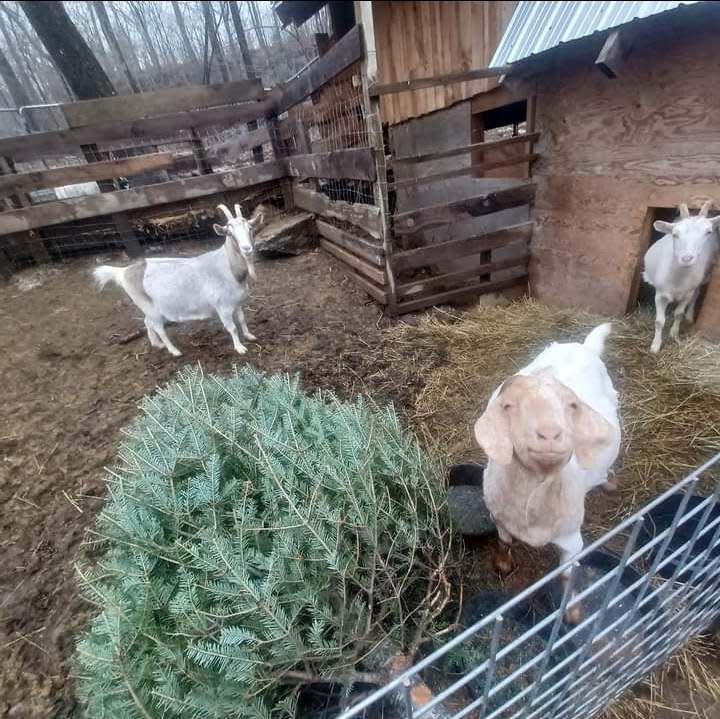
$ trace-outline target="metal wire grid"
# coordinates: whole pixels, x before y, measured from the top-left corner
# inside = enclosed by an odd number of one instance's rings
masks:
[[[421,707],[407,713],[408,718],[430,717],[432,711],[444,706],[443,718],[458,719],[470,716],[481,719],[591,719],[683,645],[692,636],[701,633],[720,617],[720,514],[714,511],[720,497],[720,481],[712,494],[689,509],[689,501],[703,474],[720,462],[720,452],[714,458],[584,549],[580,555],[552,572],[468,628],[378,690],[341,714],[338,719],[358,718],[368,707],[379,706],[383,699],[409,685],[410,679],[425,672],[482,632],[490,633],[489,650],[485,659]],[[567,569],[573,570],[556,608],[541,620],[501,647],[500,636],[513,610],[545,589]],[[582,590],[574,588],[582,559],[624,537],[623,549],[618,565]],[[681,499],[670,525],[640,547],[637,542],[649,512],[673,496]],[[539,639],[543,647],[506,676],[499,679],[497,669],[502,660]],[[571,607],[585,604],[594,593],[600,606],[569,630],[565,620],[566,613]],[[476,695],[453,714],[448,708],[449,699],[456,707],[462,690],[474,685]],[[679,530],[694,519],[695,525],[689,538],[668,552]],[[621,580],[627,570],[641,566],[645,569],[640,578],[624,586]],[[699,551],[693,551],[700,539],[708,544]],[[658,573],[664,569],[673,571],[666,579]]]
[[[262,202],[282,209],[283,198],[280,182],[270,182],[237,191],[224,193],[224,199],[217,196],[208,196],[182,202],[148,208],[128,213],[126,226],[119,227],[111,215],[90,218],[44,227],[17,238],[10,236],[3,236],[3,248],[6,256],[16,269],[50,260],[60,261],[105,250],[127,248],[129,241],[138,243],[145,254],[155,254],[166,251],[179,252],[178,243],[190,242],[189,250],[196,251],[206,243],[221,241],[212,228],[213,223],[224,221],[215,208],[222,200],[230,204],[240,203],[246,214]]]

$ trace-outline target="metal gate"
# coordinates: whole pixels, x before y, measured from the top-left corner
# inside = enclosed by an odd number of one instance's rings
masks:
[[[408,718],[543,719],[591,719],[676,651],[688,640],[720,622],[720,480],[711,496],[702,497],[694,493],[702,478],[720,467],[720,452],[711,460],[590,545],[572,561],[556,569],[506,603],[482,617],[438,649],[340,715],[338,719],[364,716],[364,711],[393,698]],[[434,667],[447,677],[449,665],[463,664],[456,658],[474,647],[480,656],[474,663],[466,663],[457,680],[439,687],[428,676]],[[433,696],[423,704],[410,702],[409,688],[421,677],[433,686]],[[573,567],[568,583],[558,581],[562,570]],[[551,599],[551,610],[535,609]]]

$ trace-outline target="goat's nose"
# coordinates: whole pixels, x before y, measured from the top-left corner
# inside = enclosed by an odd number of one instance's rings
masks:
[[[681,255],[681,259],[683,263],[689,264],[693,262],[694,258],[694,256],[689,254]]]
[[[544,441],[557,441],[561,439],[562,435],[562,429],[557,427],[548,427],[540,429],[536,433],[538,439]]]

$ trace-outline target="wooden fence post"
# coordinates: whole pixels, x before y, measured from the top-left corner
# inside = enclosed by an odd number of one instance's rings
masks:
[[[376,179],[373,183],[373,191],[374,201],[380,212],[381,238],[385,255],[385,265],[388,287],[387,298],[389,314],[395,314],[397,305],[396,286],[392,262],[392,233],[390,222],[386,160],[379,98],[370,96],[369,85],[377,80],[377,62],[372,5],[371,0],[355,0],[356,16],[362,24],[365,47],[365,55],[361,63],[361,76],[364,108],[369,144],[373,152],[376,175]]]

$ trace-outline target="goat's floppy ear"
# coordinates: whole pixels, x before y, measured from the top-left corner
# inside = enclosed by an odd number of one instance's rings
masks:
[[[713,227],[713,229],[717,229],[719,224],[720,224],[720,215],[710,218],[708,218],[711,223]]]
[[[573,414],[572,420],[575,454],[581,466],[585,468],[592,467],[597,460],[600,452],[609,446],[612,441],[615,430],[609,422],[597,412],[584,403],[578,400],[576,409]]]
[[[661,233],[667,234],[671,234],[674,228],[674,223],[658,220],[652,224],[655,230]]]
[[[514,451],[509,429],[509,421],[502,408],[502,401],[499,395],[488,407],[476,422],[474,428],[474,434],[477,442],[491,460],[503,465],[507,465],[511,463]]]
[[[213,227],[213,228],[215,232],[218,236],[226,236],[227,232],[227,227],[223,225],[220,225],[214,222]]]

